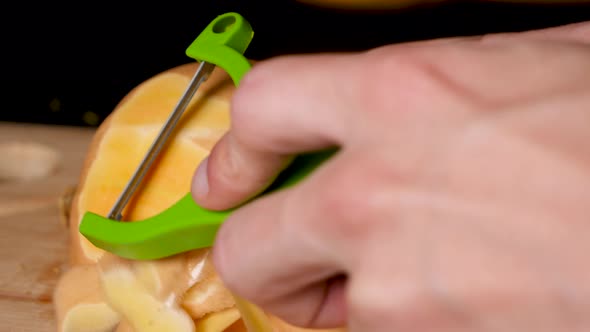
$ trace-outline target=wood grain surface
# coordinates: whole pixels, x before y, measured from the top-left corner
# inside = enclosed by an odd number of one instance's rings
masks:
[[[52,168],[50,173],[44,176],[31,179],[12,178],[8,179],[0,177],[0,332],[56,331],[52,299],[53,290],[67,260],[67,235],[66,228],[60,216],[60,198],[77,183],[87,148],[94,132],[93,128],[84,128],[22,124],[0,122],[0,166],[10,163],[25,166],[26,161],[21,161],[22,155],[3,153],[2,146],[15,143],[40,145],[58,153],[56,168]],[[28,155],[28,163],[36,157]],[[42,163],[43,159],[37,161]]]

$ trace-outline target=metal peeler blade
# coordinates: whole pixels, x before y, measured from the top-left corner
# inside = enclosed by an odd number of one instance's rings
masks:
[[[159,133],[122,192],[107,216],[107,218],[120,221],[122,218],[122,212],[132,196],[141,183],[146,173],[162,150],[185,110],[201,84],[208,79],[209,75],[213,72],[215,65],[204,61],[200,64],[183,95],[170,115]]]

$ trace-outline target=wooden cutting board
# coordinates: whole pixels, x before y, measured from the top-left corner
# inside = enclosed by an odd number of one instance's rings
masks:
[[[94,133],[94,129],[57,126],[48,126],[0,122],[0,170],[9,163],[25,157],[7,153],[6,146],[15,143],[33,143],[40,144],[58,153],[57,168],[49,175],[35,179],[0,179],[0,332],[19,332],[30,331],[43,332],[56,330],[52,299],[53,290],[60,274],[65,267],[67,256],[67,234],[66,229],[60,218],[59,198],[68,190],[76,185],[88,145]]]

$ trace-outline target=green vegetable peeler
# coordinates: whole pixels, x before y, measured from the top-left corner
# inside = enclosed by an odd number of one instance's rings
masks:
[[[97,247],[124,258],[139,260],[159,259],[192,250],[212,246],[219,227],[234,209],[223,211],[211,211],[196,205],[189,192],[173,205],[156,216],[133,222],[122,222],[122,211],[141,182],[150,166],[164,146],[174,128],[200,84],[206,80],[216,65],[225,70],[237,86],[243,76],[250,68],[250,64],[243,54],[252,40],[253,31],[249,23],[239,14],[231,12],[216,17],[187,48],[186,54],[201,63],[186,90],[138,167],[106,218],[91,212],[84,213],[79,229],[80,233]],[[336,150],[326,150],[299,156],[285,169],[262,195],[297,183],[333,154]]]

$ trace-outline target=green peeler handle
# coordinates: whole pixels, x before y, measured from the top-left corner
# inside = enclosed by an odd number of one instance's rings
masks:
[[[213,245],[217,231],[233,210],[215,211],[204,209],[195,203],[190,193],[188,193],[164,212],[150,218],[139,221],[129,222],[121,222],[105,218],[95,213],[87,212],[83,218],[79,228],[80,232],[94,245],[124,258],[139,260],[159,259],[192,250],[210,247]],[[287,169],[283,171],[264,194],[294,185],[305,177],[323,162],[332,155],[333,151],[324,151],[316,153],[303,155],[296,158]]]
[[[124,258],[142,260],[163,258],[191,250],[209,247],[213,245],[217,231],[233,210],[215,211],[204,209],[195,203],[189,192],[182,198],[160,214],[147,219],[131,222],[122,222],[106,218],[91,212],[85,214],[79,226],[80,233],[96,246]],[[252,28],[242,16],[236,13],[226,13],[214,19],[186,50],[188,56],[197,60],[213,63],[226,71],[237,86],[251,65],[243,55],[253,36]],[[316,168],[335,153],[335,148],[313,153],[300,155],[282,172],[262,195],[291,186],[302,180]]]
[[[231,12],[220,15],[211,22],[188,47],[185,51],[186,55],[198,61],[203,61],[211,63],[225,70],[232,79],[237,87],[242,78],[251,67],[250,63],[243,55],[252,40],[254,32],[249,23],[238,13]]]

